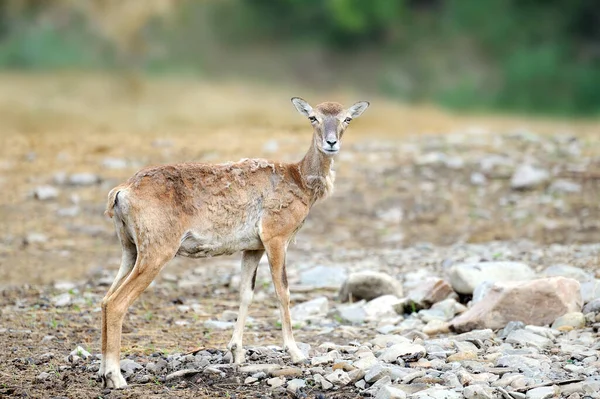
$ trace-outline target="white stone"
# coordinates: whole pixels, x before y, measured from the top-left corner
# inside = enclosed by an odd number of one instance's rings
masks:
[[[529,164],[523,164],[516,169],[511,179],[511,188],[516,189],[529,189],[534,188],[549,181],[550,177],[549,173],[546,170],[535,167]]]
[[[52,186],[47,185],[43,185],[35,188],[33,192],[33,197],[41,201],[45,201],[50,200],[57,198],[59,194],[59,190]]]
[[[316,266],[300,273],[300,280],[302,285],[304,285],[316,288],[339,288],[343,283],[347,276],[346,268],[339,266]]]
[[[208,320],[204,322],[204,327],[208,329],[217,330],[228,330],[233,328],[235,323],[231,322],[227,322],[214,320]]]
[[[378,392],[375,398],[376,399],[405,399],[407,394],[403,391],[397,388],[395,388],[391,386],[383,386]]]
[[[57,307],[63,307],[67,306],[71,304],[71,295],[68,293],[64,293],[57,296],[52,299],[53,304]]]
[[[325,296],[321,296],[306,302],[300,303],[291,308],[291,316],[293,321],[304,321],[309,319],[327,314],[329,307],[328,300]]]
[[[485,281],[498,282],[528,280],[535,277],[535,272],[526,264],[518,262],[478,262],[474,263],[463,263],[452,266],[450,270],[450,282],[454,290],[462,294],[472,294],[477,286]]]

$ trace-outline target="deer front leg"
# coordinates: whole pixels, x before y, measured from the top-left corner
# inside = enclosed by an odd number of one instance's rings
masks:
[[[290,312],[289,306],[290,300],[290,296],[285,265],[286,249],[285,241],[280,239],[272,239],[264,243],[269,261],[272,278],[274,285],[276,294],[279,300],[279,304],[282,326],[284,349],[288,351],[294,364],[304,362],[306,358],[299,349],[293,336]]]
[[[240,305],[237,320],[234,329],[233,335],[227,347],[232,352],[235,365],[245,362],[245,352],[242,345],[244,328],[249,306],[252,302],[258,265],[265,250],[252,250],[250,251],[244,251],[242,257],[242,272],[240,286]]]

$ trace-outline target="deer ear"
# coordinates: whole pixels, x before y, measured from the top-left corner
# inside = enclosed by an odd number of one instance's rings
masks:
[[[366,101],[361,101],[352,105],[348,110],[348,112],[351,118],[356,118],[358,117],[369,107],[370,103]]]
[[[308,117],[311,113],[312,112],[312,108],[306,101],[299,97],[293,97],[291,100],[296,109],[302,114]]]

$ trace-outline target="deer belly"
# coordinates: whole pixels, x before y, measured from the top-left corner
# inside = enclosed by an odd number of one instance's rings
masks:
[[[187,231],[182,238],[177,255],[194,258],[210,257],[224,255],[229,255],[241,251],[262,249],[263,245],[255,229],[244,229],[222,236],[218,236],[205,232]]]

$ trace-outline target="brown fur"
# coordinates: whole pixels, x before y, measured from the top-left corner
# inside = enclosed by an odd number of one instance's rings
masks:
[[[315,107],[315,109],[325,115],[337,115],[343,112],[344,111],[344,107],[340,104],[336,102],[323,102]]]
[[[331,168],[333,161],[322,148],[324,138],[321,126],[315,126],[312,143],[305,157],[298,163],[280,163],[259,159],[245,159],[235,163],[218,164],[186,163],[150,167],[140,170],[126,182],[114,188],[109,194],[105,214],[112,218],[123,249],[121,268],[102,303],[102,364],[99,372],[107,387],[121,387],[126,385],[118,366],[122,323],[126,310],[148,286],[166,263],[176,255],[195,257],[215,256],[243,251],[240,314],[228,348],[232,350],[236,364],[245,360],[241,343],[246,314],[255,284],[257,266],[263,254],[267,253],[276,294],[280,302],[284,344],[295,362],[304,359],[293,338],[289,308],[289,293],[285,261],[287,246],[301,227],[312,206],[317,200],[327,197],[333,189],[334,174]],[[342,121],[345,111],[340,104],[328,102],[318,105],[317,111],[337,121],[335,133],[339,140],[345,128]]]

